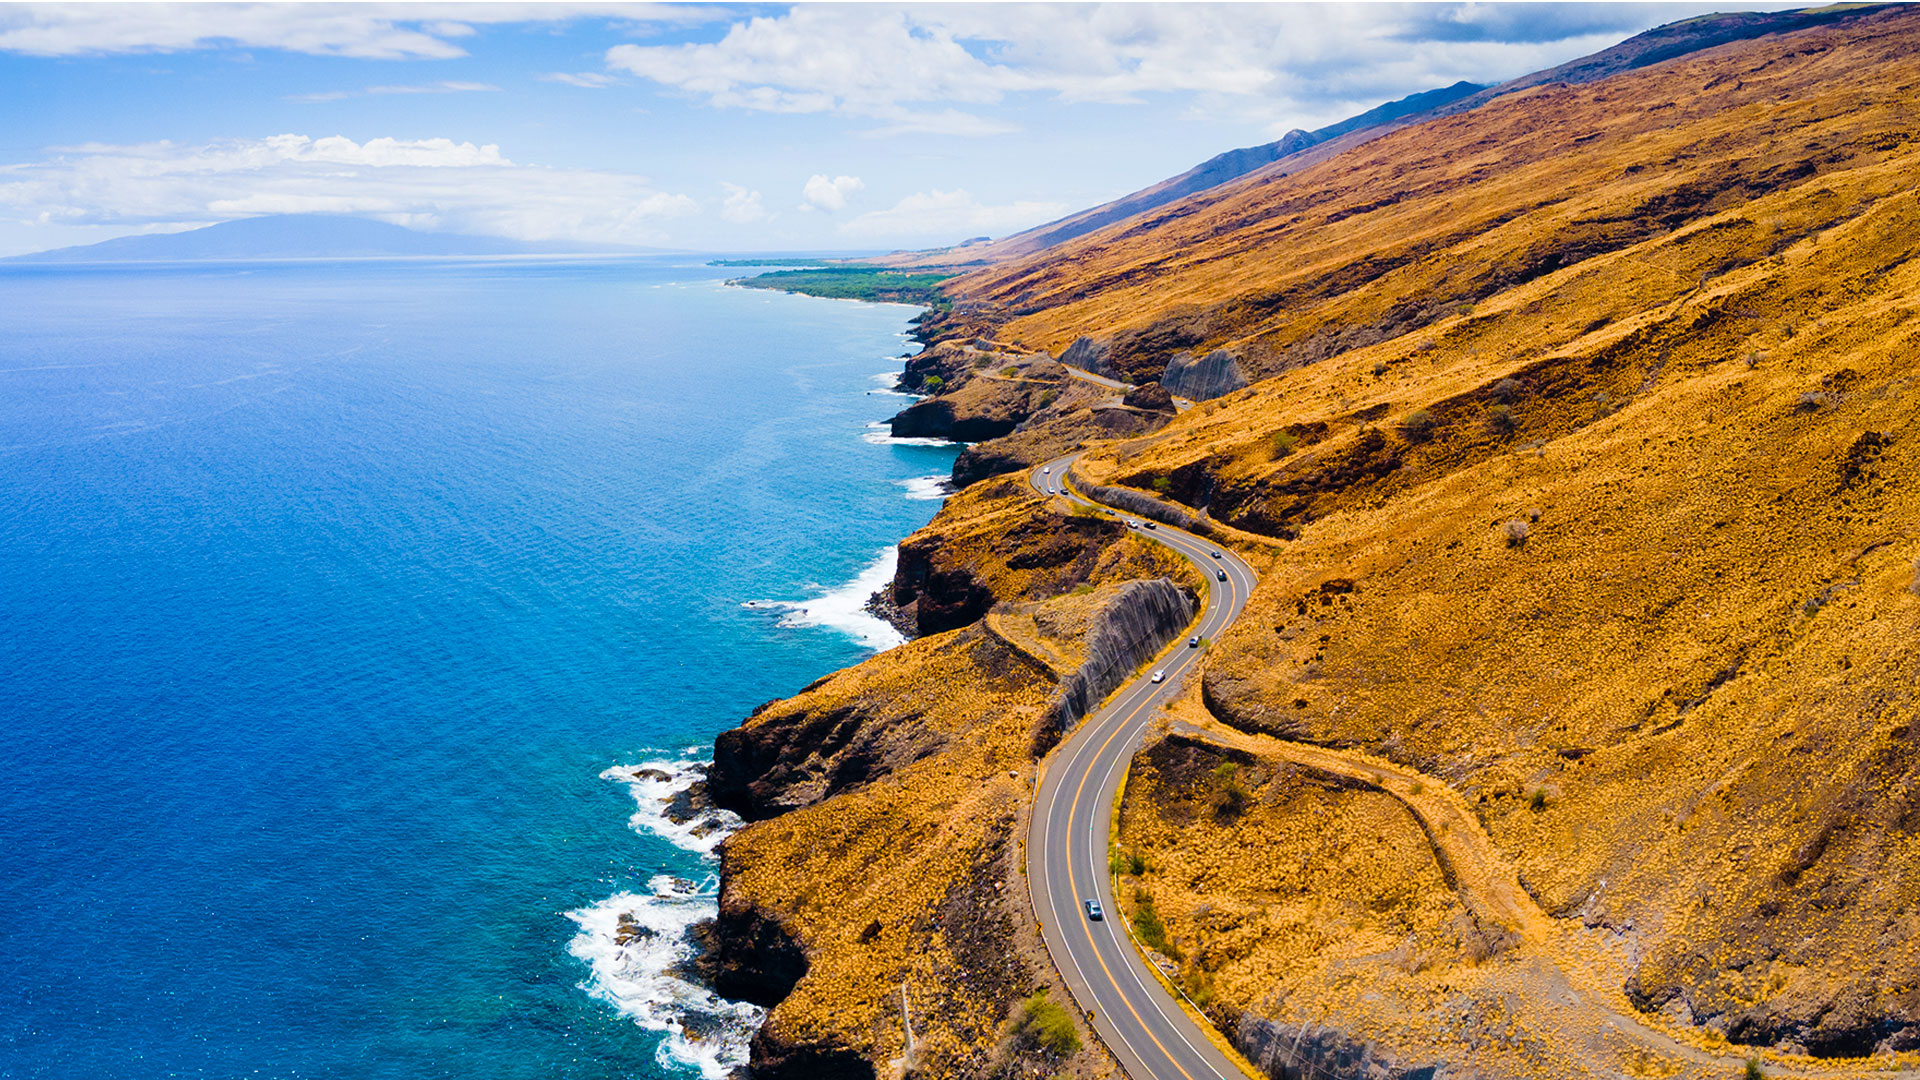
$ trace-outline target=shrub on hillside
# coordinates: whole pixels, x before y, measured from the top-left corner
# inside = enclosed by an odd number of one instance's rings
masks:
[[[1400,421],[1399,429],[1403,437],[1409,442],[1418,443],[1426,441],[1431,438],[1436,427],[1436,421],[1427,410],[1422,409],[1409,414]]]
[[[1048,999],[1044,990],[1023,1000],[1015,1034],[1020,1040],[1063,1058],[1070,1056],[1080,1050],[1081,1042],[1070,1015],[1064,1007]]]
[[[1211,801],[1216,818],[1230,820],[1243,812],[1250,798],[1249,793],[1241,780],[1239,765],[1233,762],[1223,762],[1211,772]]]
[[[1143,944],[1177,961],[1182,957],[1167,936],[1165,924],[1154,907],[1150,897],[1142,889],[1136,892],[1136,909],[1132,921],[1135,933]]]

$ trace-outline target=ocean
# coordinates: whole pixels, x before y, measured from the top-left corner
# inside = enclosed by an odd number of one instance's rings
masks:
[[[660,799],[696,774],[714,736],[763,703],[899,640],[860,606],[891,575],[892,544],[933,516],[955,448],[888,440],[882,421],[907,401],[890,390],[914,310],[738,289],[694,258],[5,268],[0,280],[0,1076],[23,1078],[629,1078],[719,1076],[740,1060],[757,1013],[675,978],[685,927],[713,910],[713,846],[729,822],[668,823]]]

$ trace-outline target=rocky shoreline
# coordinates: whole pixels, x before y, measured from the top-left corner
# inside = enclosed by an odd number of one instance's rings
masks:
[[[890,584],[872,593],[864,605],[864,610],[893,626],[901,635],[910,640],[920,635],[914,614],[911,610],[902,608],[894,599],[894,587]]]
[[[721,996],[771,1010],[752,1042],[746,1075],[764,1078],[871,1078],[887,1052],[831,1034],[792,1020],[812,1008],[796,1004],[816,963],[846,964],[845,946],[823,947],[817,916],[767,895],[791,892],[794,879],[764,873],[767,851],[825,869],[808,847],[794,849],[772,830],[817,831],[823,804],[857,801],[923,761],[954,758],[982,717],[999,716],[998,747],[972,766],[971,791],[992,790],[996,809],[967,815],[966,869],[909,912],[867,920],[855,935],[855,953],[895,938],[919,943],[901,957],[937,955],[948,934],[970,926],[964,959],[938,982],[961,987],[992,971],[986,998],[944,995],[922,1005],[929,1033],[970,1031],[969,1045],[946,1051],[975,1063],[962,1071],[983,1075],[1020,1062],[1049,1072],[1062,1062],[1043,1048],[1002,1045],[1004,1010],[1054,977],[1023,914],[1009,905],[1022,783],[1036,753],[1100,691],[1109,645],[1101,645],[1063,698],[1059,673],[985,628],[983,618],[994,603],[1070,595],[1072,610],[1100,601],[1099,618],[1067,618],[1074,635],[1150,622],[1164,639],[1193,586],[1170,587],[1159,563],[1119,560],[1129,535],[1111,522],[1071,517],[1058,507],[979,552],[966,537],[938,535],[956,497],[1044,505],[1022,482],[984,483],[1057,455],[1085,438],[1146,433],[1170,420],[1174,407],[1157,387],[1122,402],[1117,392],[1075,378],[1048,354],[1002,350],[984,339],[955,344],[950,312],[929,311],[915,320],[922,349],[906,360],[897,388],[920,396],[888,422],[892,435],[974,443],[954,466],[954,491],[932,525],[903,540],[895,579],[869,596],[864,609],[896,629],[909,643],[816,681],[791,698],[769,702],[717,738],[708,775],[674,800],[676,816],[730,810],[749,823],[720,846],[718,915],[691,930],[696,955],[686,973]],[[1107,590],[1082,600],[1075,587],[1105,573],[1116,580],[1153,579],[1155,589]],[[900,682],[865,686],[862,674],[874,667],[900,670]],[[1128,613],[1138,596],[1165,602],[1144,622]],[[1006,941],[1031,936],[1028,952],[1007,954]],[[983,705],[975,698],[982,689],[1008,706]],[[879,1001],[898,1012],[897,989]],[[916,876],[922,889],[946,873]],[[886,1024],[869,1038],[893,1039]]]

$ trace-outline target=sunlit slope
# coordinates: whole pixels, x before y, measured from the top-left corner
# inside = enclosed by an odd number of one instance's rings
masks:
[[[1305,170],[1272,178],[1259,173],[1033,255],[978,271],[953,283],[966,319],[997,326],[1005,339],[1057,351],[1082,334],[1112,341],[1114,362],[1138,378],[1153,378],[1178,349],[1233,348],[1253,379],[1413,331],[1567,266],[1654,239],[1774,192],[1816,191],[1824,177],[1898,156],[1915,133],[1916,11],[1872,10],[1843,23],[1724,46],[1583,86],[1547,85],[1497,99],[1474,111],[1398,131]],[[1773,236],[1728,251],[1715,272],[1767,255],[1790,238]]]
[[[1151,489],[1279,543],[1252,604],[1209,656],[1205,704],[1233,726],[1324,746],[1358,748],[1416,770],[1462,795],[1541,909],[1578,935],[1606,986],[1678,1030],[1833,1058],[1920,1047],[1920,745],[1914,737],[1920,622],[1920,13],[1903,10],[1720,49],[1586,87],[1543,89],[1378,141],[1295,177],[1238,189],[1155,226],[1098,235],[1057,258],[966,278],[966,294],[1034,307],[1001,332],[1031,346],[1105,335],[1140,371],[1174,347],[1235,347],[1265,382],[1183,414],[1159,434],[1089,453],[1087,479]]]

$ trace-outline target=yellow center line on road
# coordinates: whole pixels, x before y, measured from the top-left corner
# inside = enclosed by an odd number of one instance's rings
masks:
[[[1162,1054],[1170,1065],[1188,1080],[1195,1080],[1150,1029],[1107,963],[1096,944],[1093,950],[1095,958],[1108,982],[1121,999],[1141,1030]],[[1080,779],[1068,808],[1068,829],[1065,840],[1070,890],[1076,899],[1080,893],[1077,873],[1077,861],[1071,857],[1071,845],[1073,837],[1073,823],[1078,819],[1087,781],[1091,776],[1092,770],[1090,766]],[[1156,698],[1150,692],[1123,718],[1115,722],[1113,728],[1092,756],[1096,762],[1107,753],[1112,744]],[[1229,574],[1220,612],[1231,613],[1239,601],[1237,583]],[[1155,538],[1174,551],[1178,552],[1203,569],[1206,564],[1200,563],[1197,555],[1178,544],[1172,543],[1170,536]],[[1166,1013],[1156,1007],[1162,1019],[1178,1032],[1178,1027]],[[1051,882],[1051,874],[1047,867],[1043,846],[1043,879]],[[1092,827],[1088,834],[1090,869],[1092,865]],[[1203,544],[1199,539],[1182,533],[1177,534],[1191,540],[1197,545]],[[1057,901],[1051,906],[1059,923],[1059,909]],[[1093,944],[1092,933],[1083,927],[1088,943]],[[1200,1056],[1200,1051],[1189,1042],[1188,1049]],[[1131,1044],[1121,1032],[1121,1040],[1132,1050]],[[1076,764],[1084,755],[1077,752],[1074,756]],[[1184,662],[1183,667],[1192,667],[1192,662]],[[1064,940],[1065,927],[1060,925]],[[1180,1041],[1188,1042],[1183,1034]],[[1137,973],[1134,980],[1139,983]]]
[[[1150,1029],[1112,972],[1096,944],[1093,950],[1094,956],[1113,989],[1118,993],[1140,1028],[1181,1075],[1189,1080],[1195,1080],[1174,1058],[1172,1054]],[[1071,822],[1077,819],[1081,800],[1086,782],[1091,773],[1090,767],[1076,787],[1074,797],[1069,805],[1069,829],[1066,842],[1070,889],[1076,897],[1080,893],[1075,870],[1076,861],[1071,857],[1072,827]],[[1126,717],[1119,721],[1094,755],[1096,761],[1133,720],[1153,700],[1150,696],[1144,700]],[[1092,936],[1089,930],[1086,938],[1092,944]]]

